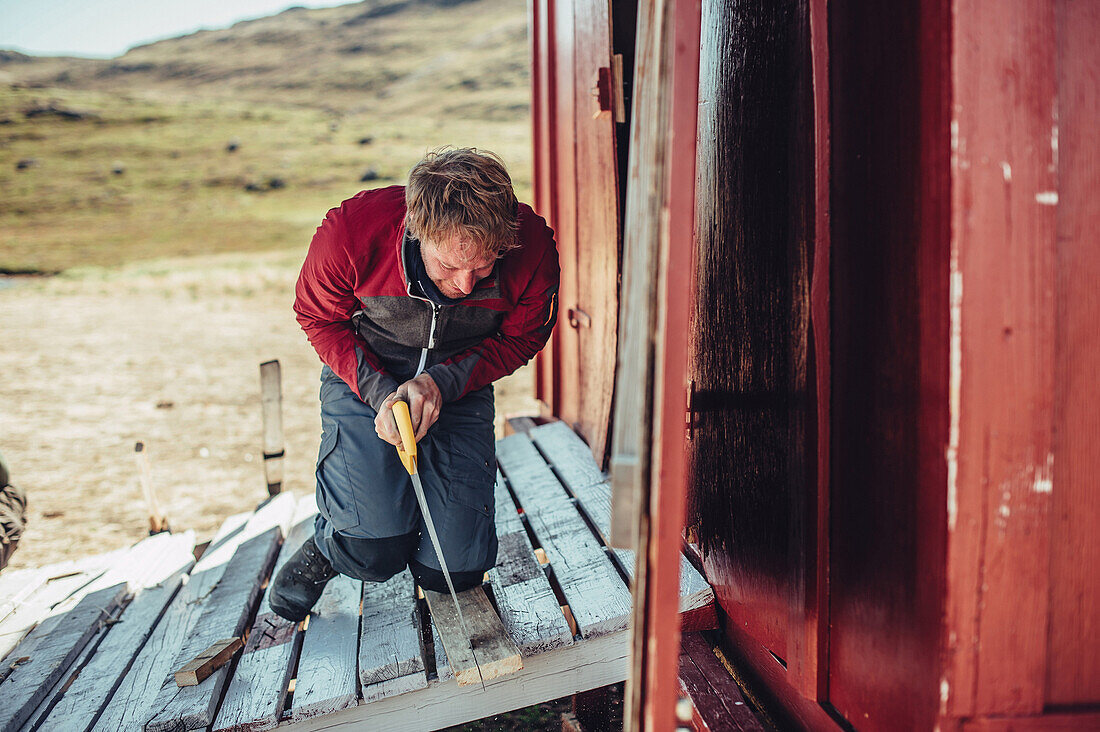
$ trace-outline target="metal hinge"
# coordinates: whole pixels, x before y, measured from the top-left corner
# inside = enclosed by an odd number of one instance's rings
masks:
[[[686,393],[686,402],[685,425],[688,440],[693,440],[696,422],[695,413],[696,391],[696,383],[693,378],[689,383]]]
[[[604,112],[611,112],[615,123],[622,123],[626,121],[624,92],[623,87],[623,59],[622,54],[613,54],[611,58],[611,66],[598,68],[597,89],[597,95],[599,103],[599,110],[592,115],[594,119]]]
[[[577,307],[568,308],[568,320],[571,327],[575,329],[586,328],[591,328],[591,317],[586,313]]]

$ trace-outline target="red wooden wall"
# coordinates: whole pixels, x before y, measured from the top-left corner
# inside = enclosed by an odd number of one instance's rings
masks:
[[[885,4],[872,0],[702,0],[694,312],[690,361],[693,484],[688,522],[697,525],[707,570],[724,612],[727,649],[781,725],[814,729],[1100,729],[1100,450],[1094,441],[1100,427],[1100,97],[1100,4],[1083,0],[917,0]],[[554,412],[576,424],[602,458],[611,395],[618,237],[590,233],[618,228],[614,123],[587,104],[610,45],[602,1],[534,0],[536,203],[557,229],[563,256],[562,314],[551,355],[540,362],[540,393]]]
[[[611,66],[612,46],[611,4],[606,0],[534,0],[531,7],[534,98],[535,189],[536,207],[555,231],[562,267],[558,322],[550,349],[540,354],[537,364],[537,395],[553,414],[569,422],[590,445],[598,461],[604,462],[612,402],[618,321],[618,285],[620,246],[618,167],[615,121],[606,96],[602,106],[598,86],[602,68],[605,77]]]

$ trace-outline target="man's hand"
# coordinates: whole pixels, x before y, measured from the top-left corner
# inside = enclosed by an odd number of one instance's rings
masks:
[[[381,439],[395,446],[401,446],[401,440],[391,406],[399,399],[406,401],[409,405],[412,422],[416,440],[421,440],[428,430],[438,418],[442,404],[442,398],[439,388],[428,374],[421,375],[400,385],[397,390],[386,398],[378,411],[375,421],[376,432]]]

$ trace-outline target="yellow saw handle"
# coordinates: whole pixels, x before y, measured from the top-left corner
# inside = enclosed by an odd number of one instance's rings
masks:
[[[408,403],[403,400],[398,400],[391,406],[403,445],[396,448],[401,461],[410,475],[417,474],[417,446]]]

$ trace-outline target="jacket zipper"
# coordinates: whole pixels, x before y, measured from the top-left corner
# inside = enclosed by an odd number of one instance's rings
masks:
[[[420,360],[416,373],[414,377],[421,375],[425,369],[428,352],[435,347],[435,337],[437,321],[441,306],[433,302],[429,302],[432,308],[432,316],[427,346],[422,349]]]

